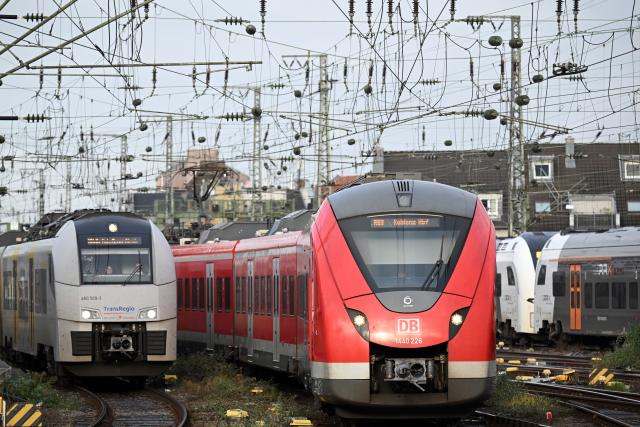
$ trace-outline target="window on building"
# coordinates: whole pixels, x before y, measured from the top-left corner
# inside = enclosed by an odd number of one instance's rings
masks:
[[[498,193],[487,193],[485,194],[478,194],[478,197],[481,202],[492,220],[500,220],[502,217],[502,194]]]
[[[593,284],[591,283],[586,283],[584,286],[584,304],[585,308],[591,309],[593,305]]]
[[[538,179],[547,179],[551,178],[551,164],[547,163],[536,163],[538,164],[534,164],[534,177]]]
[[[620,177],[623,181],[636,181],[640,180],[640,155],[619,155],[619,159]]]
[[[640,212],[640,201],[628,201],[628,212]]]
[[[626,282],[612,282],[612,297],[611,301],[613,309],[626,309]]]
[[[609,283],[599,282],[601,283],[596,283],[595,288],[595,309],[609,309]]]
[[[640,162],[631,160],[632,161],[625,161],[624,164],[624,178],[629,179],[640,179]]]
[[[538,213],[550,212],[551,208],[551,206],[550,202],[546,201],[536,201],[535,204],[535,212]]]

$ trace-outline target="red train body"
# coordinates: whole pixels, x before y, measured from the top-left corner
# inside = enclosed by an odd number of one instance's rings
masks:
[[[474,408],[486,397],[495,376],[495,332],[493,288],[495,272],[495,232],[486,211],[474,195],[451,187],[422,181],[383,181],[345,189],[328,197],[319,210],[309,230],[264,237],[174,248],[178,282],[178,339],[181,344],[217,349],[243,362],[267,367],[297,376],[321,401],[336,406],[339,415],[347,417],[380,416],[397,418],[428,414],[433,416],[461,414],[461,410]]]

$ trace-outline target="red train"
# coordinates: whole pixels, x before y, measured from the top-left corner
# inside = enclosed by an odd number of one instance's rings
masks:
[[[473,194],[441,184],[421,181],[382,181],[350,187],[327,197],[308,230],[263,237],[174,248],[178,295],[178,342],[215,349],[245,363],[263,366],[297,376],[322,402],[334,406],[342,418],[458,415],[478,405],[487,396],[495,376],[495,327],[494,314],[495,232],[485,209]]]

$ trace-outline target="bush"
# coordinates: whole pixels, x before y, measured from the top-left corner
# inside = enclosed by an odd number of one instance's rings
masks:
[[[179,357],[167,373],[177,375],[178,377],[193,378],[201,379],[207,377],[212,377],[224,372],[225,373],[232,371],[236,373],[238,369],[234,367],[230,364],[224,361],[222,357],[216,354],[212,355],[204,353],[194,353],[189,355]]]
[[[29,374],[16,376],[9,379],[5,384],[6,390],[9,395],[26,400],[35,404],[42,403],[44,407],[55,408],[72,408],[74,403],[62,393],[55,389],[54,384],[57,378],[48,376],[44,373],[33,372]]]
[[[630,328],[626,334],[619,337],[618,336],[617,345],[613,352],[607,355],[600,364],[611,369],[640,369],[640,325],[637,325]]]
[[[527,393],[526,388],[520,383],[510,380],[506,375],[499,375],[496,380],[496,387],[494,393],[487,402],[488,406],[496,411],[523,418],[533,418],[537,420],[546,420],[546,411],[550,411],[556,415],[566,410],[550,398]]]

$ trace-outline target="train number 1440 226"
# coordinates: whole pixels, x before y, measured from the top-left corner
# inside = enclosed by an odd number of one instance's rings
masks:
[[[396,337],[395,340],[396,344],[422,344],[422,338],[420,337],[411,337],[399,336],[401,337]]]

